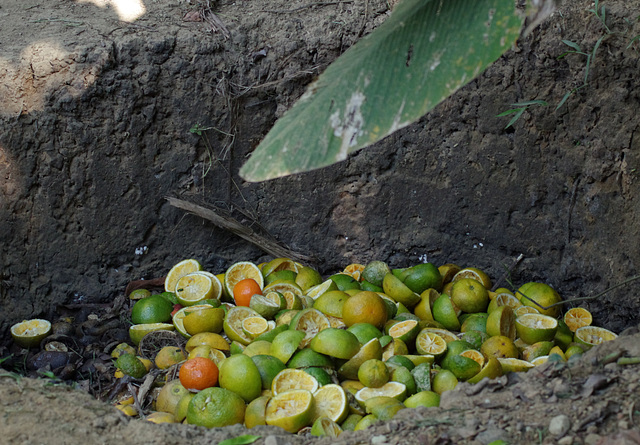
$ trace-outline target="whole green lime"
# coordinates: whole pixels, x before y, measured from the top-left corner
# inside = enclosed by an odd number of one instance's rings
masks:
[[[259,372],[262,384],[262,389],[270,389],[274,377],[281,371],[287,367],[282,362],[282,361],[275,357],[270,355],[254,355],[251,359],[255,364]]]
[[[130,376],[134,378],[141,378],[148,373],[147,369],[140,359],[138,359],[135,355],[129,354],[122,354],[116,361],[115,365],[119,369],[125,374]]]
[[[153,295],[137,301],[133,306],[131,316],[132,323],[137,324],[162,323],[169,321],[171,318],[171,313],[173,309],[173,304],[166,299],[158,295]]]
[[[341,273],[337,273],[329,277],[337,286],[339,290],[344,291],[351,289],[360,289],[360,285],[358,281],[354,279],[351,275]]]
[[[431,263],[421,263],[405,270],[401,274],[400,278],[404,283],[408,287],[414,292],[419,294],[430,288],[441,291],[443,284],[443,279],[437,267]]]
[[[243,423],[246,408],[245,401],[239,395],[232,391],[219,387],[210,387],[199,392],[190,400],[186,416],[188,424],[203,426],[210,428],[222,427],[237,424]]]

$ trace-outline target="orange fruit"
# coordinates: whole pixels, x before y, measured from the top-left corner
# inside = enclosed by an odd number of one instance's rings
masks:
[[[250,305],[251,297],[257,294],[262,294],[262,290],[259,285],[253,278],[247,278],[240,281],[234,286],[233,290],[233,294],[234,300],[237,306],[244,306],[248,307]]]
[[[202,357],[195,357],[184,362],[179,371],[179,377],[180,381],[185,388],[192,390],[199,391],[216,385],[218,381],[219,370],[214,361],[208,358]]]
[[[357,323],[370,323],[379,329],[383,328],[388,318],[388,313],[386,305],[381,297],[377,293],[369,291],[362,291],[347,299],[342,306],[342,317],[344,322],[347,326],[351,326]]]

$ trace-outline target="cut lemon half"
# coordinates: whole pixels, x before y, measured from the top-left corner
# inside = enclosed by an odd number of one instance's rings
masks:
[[[315,411],[314,416],[316,419],[322,417],[327,417],[335,422],[340,423],[345,419],[349,413],[349,404],[345,390],[340,385],[334,384],[328,384],[321,387],[314,393],[315,405]]]
[[[309,391],[313,394],[319,388],[319,384],[316,378],[301,369],[287,368],[281,371],[272,379],[271,390],[274,395],[288,391],[298,389],[303,389]]]
[[[358,371],[361,365],[368,360],[373,359],[382,359],[382,348],[378,338],[373,338],[366,343],[365,343],[355,355],[341,366],[338,370],[338,375],[346,379],[358,379]]]
[[[364,271],[365,267],[364,265],[358,263],[354,263],[345,267],[345,268],[342,273],[347,274],[353,277],[354,279],[358,281],[362,281],[362,272]]]
[[[404,284],[401,280],[391,273],[387,273],[383,280],[383,289],[385,294],[396,302],[401,303],[407,308],[411,309],[421,301],[421,297]]]
[[[474,376],[467,380],[467,382],[472,384],[477,383],[486,377],[492,379],[502,376],[503,374],[502,366],[499,360],[494,357],[490,357],[486,362],[482,369]]]
[[[333,290],[337,290],[338,288],[334,281],[328,278],[327,280],[318,285],[314,286],[307,290],[306,295],[310,297],[315,300],[320,296],[325,293]]]
[[[249,336],[245,334],[242,328],[242,324],[245,319],[249,317],[259,317],[260,315],[251,308],[243,306],[237,306],[229,308],[223,324],[223,328],[225,333],[231,341],[236,341],[244,345],[249,344],[252,340]]]
[[[604,342],[614,340],[618,335],[604,328],[589,326],[585,326],[577,329],[575,333],[575,341],[589,348],[593,346],[598,345]]]
[[[185,306],[191,306],[199,303],[208,298],[213,298],[216,289],[211,278],[203,273],[195,272],[186,275],[178,279],[174,291],[179,303]]]
[[[481,270],[477,268],[473,267],[468,267],[463,269],[462,269],[453,276],[452,281],[454,282],[458,280],[466,278],[470,278],[474,279],[478,281],[482,284],[485,289],[492,289],[492,284],[491,280],[487,274]]]
[[[274,292],[278,292],[286,296],[285,293],[289,292],[299,297],[303,294],[302,289],[292,280],[281,279],[273,282],[266,286],[263,290],[263,294],[274,291]]]
[[[564,321],[571,331],[575,333],[578,328],[591,325],[593,320],[591,313],[587,310],[578,306],[577,308],[572,308],[567,311],[564,316]]]
[[[276,258],[262,265],[262,272],[265,277],[269,275],[274,272],[282,271],[286,270],[298,273],[299,269],[296,263],[292,260],[288,258]]]
[[[490,336],[505,336],[515,341],[516,336],[515,315],[513,309],[509,306],[506,305],[497,307],[493,312],[489,313],[486,324],[486,333]]]
[[[41,341],[51,333],[52,329],[52,325],[48,320],[40,319],[32,319],[30,320],[26,320],[16,324],[11,327],[11,334],[15,343],[24,348],[28,348],[40,345]]]
[[[488,305],[487,312],[490,313],[500,306],[510,306],[515,312],[519,307],[524,307],[521,301],[516,297],[511,294],[507,293],[500,293],[495,296]]]
[[[514,312],[516,316],[516,318],[526,314],[532,313],[536,313],[536,314],[540,313],[535,307],[527,306],[520,306],[514,310]]]
[[[554,339],[558,326],[558,321],[552,317],[540,314],[526,314],[517,318],[515,322],[516,332],[519,338],[528,344],[532,344],[543,341],[550,341]]]
[[[406,385],[399,382],[391,381],[377,388],[364,387],[355,394],[355,398],[359,404],[364,405],[367,400],[376,397],[382,396],[391,397],[400,401],[404,401],[407,392]]]
[[[200,271],[202,270],[202,266],[197,260],[193,259],[186,259],[181,261],[172,267],[167,275],[165,279],[165,290],[168,292],[175,292],[177,281],[182,277],[188,274]]]
[[[314,422],[311,428],[311,436],[324,437],[337,438],[343,431],[340,425],[331,419],[327,417],[318,417]]]
[[[242,320],[242,330],[244,334],[252,340],[269,330],[269,325],[266,319],[261,316],[251,316]]]
[[[267,404],[265,415],[265,421],[267,425],[271,425],[278,426],[291,433],[295,433],[304,427],[312,424],[315,401],[311,392],[303,389],[295,389],[293,390],[278,394],[271,398]]]
[[[253,263],[244,261],[236,263],[229,267],[225,273],[224,278],[224,285],[227,295],[234,296],[233,289],[237,283],[245,279],[254,279],[262,290],[264,286],[264,280],[263,275],[259,268]]]
[[[479,364],[482,368],[485,364],[486,360],[484,356],[480,351],[472,349],[470,349],[462,352],[458,355],[469,358],[473,360]]]
[[[183,336],[190,339],[191,335],[185,329],[183,321],[188,312],[196,310],[209,308],[213,308],[213,306],[209,304],[200,304],[192,306],[184,307],[178,310],[173,316],[172,322],[176,330]]]
[[[223,292],[223,285],[218,276],[212,273],[205,271],[196,272],[211,278],[213,290],[209,299],[215,299],[219,300],[222,296]]]
[[[444,338],[436,333],[424,329],[418,333],[415,344],[416,350],[420,355],[429,354],[438,357],[444,354],[447,349],[447,344]]]
[[[389,329],[388,334],[394,338],[400,339],[407,344],[412,344],[420,331],[419,325],[418,321],[410,319],[393,324]]]
[[[502,368],[503,374],[511,372],[525,372],[536,366],[532,363],[528,362],[524,360],[513,358],[499,358],[497,359],[500,363]]]
[[[149,333],[160,330],[164,330],[171,331],[175,329],[174,325],[167,323],[153,323],[149,324],[142,324],[134,325],[129,328],[129,334],[130,338],[135,345],[139,344],[143,337]]]
[[[254,310],[262,316],[268,319],[272,319],[278,312],[286,307],[286,301],[282,295],[276,292],[270,292],[266,295],[257,294],[252,296],[249,305],[250,308]]]
[[[294,316],[289,325],[289,329],[301,331],[305,333],[305,335],[299,347],[303,348],[310,344],[316,335],[322,331],[330,327],[330,322],[326,316],[316,309],[309,308],[300,311]]]
[[[187,342],[185,346],[185,350],[189,353],[199,346],[207,346],[213,349],[224,351],[230,351],[230,345],[228,341],[221,335],[216,333],[208,332],[202,332],[191,337]]]
[[[445,340],[447,344],[453,341],[459,340],[458,339],[458,337],[453,333],[452,332],[445,329],[436,328],[428,327],[424,327],[423,331],[436,333],[440,336]]]

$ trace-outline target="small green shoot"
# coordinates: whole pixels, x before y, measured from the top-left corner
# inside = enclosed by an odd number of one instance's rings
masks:
[[[565,52],[558,56],[558,60],[563,58],[569,54],[579,54],[587,57],[584,80],[583,79],[583,84],[567,92],[555,108],[556,112],[567,101],[569,97],[581,89],[587,86],[591,67],[595,58],[597,51],[605,36],[603,34],[597,41],[590,53],[584,52],[580,46],[576,43],[568,40],[562,40],[562,42],[574,49]]]
[[[593,9],[589,9],[588,12],[590,12],[594,14],[601,22],[605,28],[608,34],[612,34],[612,32],[609,28],[606,23],[606,10],[604,4],[601,8],[599,12],[598,8],[599,4],[599,0],[595,0],[594,7]]]
[[[533,100],[529,101],[521,102],[511,104],[512,107],[517,107],[505,111],[495,116],[497,117],[508,116],[506,115],[515,114],[505,127],[506,129],[512,126],[522,115],[530,106],[537,105],[546,106],[549,104],[545,101],[541,100]]]
[[[632,38],[630,42],[627,46],[626,49],[629,49],[635,42],[640,41],[640,35],[636,35],[636,36]]]
[[[13,378],[16,382],[20,382],[20,381],[22,377],[20,374],[13,372],[0,372],[0,377],[8,377]],[[12,354],[8,356],[1,359],[0,360],[0,364],[1,364],[12,357],[13,356]]]

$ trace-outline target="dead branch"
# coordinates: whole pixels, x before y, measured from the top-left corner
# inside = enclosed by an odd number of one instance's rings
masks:
[[[241,223],[220,209],[209,208],[176,198],[169,197],[166,198],[170,205],[206,219],[219,227],[227,230],[233,233],[258,247],[265,252],[276,257],[284,257],[306,263],[314,263],[317,261],[313,257],[293,251],[279,242],[267,238],[257,233],[252,229]]]

